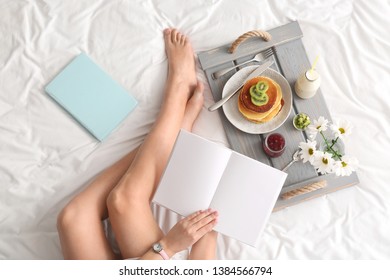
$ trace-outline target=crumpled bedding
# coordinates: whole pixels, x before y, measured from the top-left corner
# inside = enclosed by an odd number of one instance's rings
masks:
[[[167,70],[162,31],[165,27],[175,27],[189,36],[196,53],[230,43],[244,32],[255,29],[269,29],[298,19],[304,35],[303,42],[311,61],[320,54],[317,70],[322,76],[322,91],[333,118],[346,118],[354,124],[353,135],[346,144],[346,151],[359,159],[359,185],[335,192],[273,213],[256,249],[226,237],[218,236],[218,259],[388,259],[390,255],[390,189],[389,185],[390,109],[388,93],[390,85],[390,36],[388,30],[390,7],[389,1],[338,0],[326,1],[219,0],[169,1],[146,0],[128,1],[46,0],[26,1],[0,0],[0,240],[0,259],[62,259],[56,225],[56,217],[64,205],[103,170],[140,144],[153,125],[160,107]],[[139,106],[105,142],[98,142],[84,130],[44,92],[44,86],[75,56],[81,52],[87,53],[117,81],[139,100]],[[228,145],[218,114],[206,111],[213,101],[205,76],[198,65],[198,78],[205,83],[205,105],[194,127],[194,132],[213,141]],[[179,218],[165,209],[154,206],[155,215],[164,230],[168,230]]]

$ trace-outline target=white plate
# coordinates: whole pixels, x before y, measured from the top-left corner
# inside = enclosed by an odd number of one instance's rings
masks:
[[[289,115],[292,107],[292,94],[290,86],[287,80],[279,73],[272,69],[268,68],[261,76],[269,77],[279,84],[281,88],[284,101],[284,105],[279,113],[271,121],[259,124],[248,121],[238,110],[238,102],[239,92],[234,95],[230,100],[223,105],[223,110],[228,120],[237,128],[245,132],[252,134],[261,134],[270,132],[281,126],[285,121]],[[230,78],[225,85],[222,94],[223,97],[235,89],[255,70],[258,66],[248,66],[239,71]]]

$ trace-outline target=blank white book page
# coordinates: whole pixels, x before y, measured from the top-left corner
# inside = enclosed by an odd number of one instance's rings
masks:
[[[212,198],[228,162],[231,152],[230,150],[222,146],[216,144],[182,130],[175,144],[174,149],[167,167],[164,173],[153,200],[157,203],[163,206],[167,206],[173,211],[183,216],[187,216],[197,211],[209,208]]]
[[[276,201],[287,174],[264,164],[234,152],[233,152],[215,194],[210,207],[219,211],[219,221],[215,229],[220,232],[237,239],[249,245],[255,246],[257,238],[263,230]]]

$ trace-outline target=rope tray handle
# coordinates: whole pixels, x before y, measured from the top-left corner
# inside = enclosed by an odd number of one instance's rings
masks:
[[[230,52],[228,53],[234,53],[234,52],[239,45],[246,40],[252,37],[259,37],[263,39],[265,41],[269,41],[273,38],[272,37],[268,32],[260,30],[254,30],[245,33],[238,37],[232,44],[228,51]]]
[[[283,200],[291,199],[292,198],[296,196],[308,193],[326,187],[327,183],[325,180],[311,184],[307,185],[295,190],[290,191],[286,193],[285,193],[281,196]]]

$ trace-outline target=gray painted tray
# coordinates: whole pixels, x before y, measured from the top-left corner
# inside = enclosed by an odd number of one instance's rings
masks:
[[[305,112],[313,119],[323,116],[331,121],[331,117],[320,89],[313,98],[305,100],[300,98],[295,94],[294,87],[295,82],[302,73],[311,67],[303,45],[301,39],[303,35],[298,22],[295,21],[268,31],[272,36],[272,40],[267,42],[257,38],[251,38],[241,44],[233,54],[228,52],[230,45],[226,45],[215,49],[199,53],[198,56],[201,66],[207,77],[215,101],[221,99],[224,84],[241,68],[232,71],[218,79],[213,79],[212,74],[216,71],[230,67],[251,59],[258,53],[263,52],[271,48],[274,54],[265,60],[275,60],[272,68],[282,74],[290,84],[293,95],[293,108],[286,122],[275,131],[284,135],[286,139],[286,149],[282,156],[275,158],[270,158],[262,151],[261,144],[266,135],[256,135],[243,132],[232,125],[228,120],[220,107],[220,116],[230,145],[233,150],[279,169],[285,167],[291,159],[293,154],[298,148],[299,142],[306,141],[306,134],[295,129],[292,124],[293,117],[300,112]],[[310,164],[299,161],[294,164],[287,170],[288,176],[274,209],[275,211],[300,202],[359,183],[356,172],[347,177],[337,177],[331,174],[325,175],[319,175]],[[291,199],[283,199],[282,195],[293,190],[296,190],[316,182],[326,182],[326,186],[320,189],[292,197]],[[253,64],[247,63],[243,67]]]

